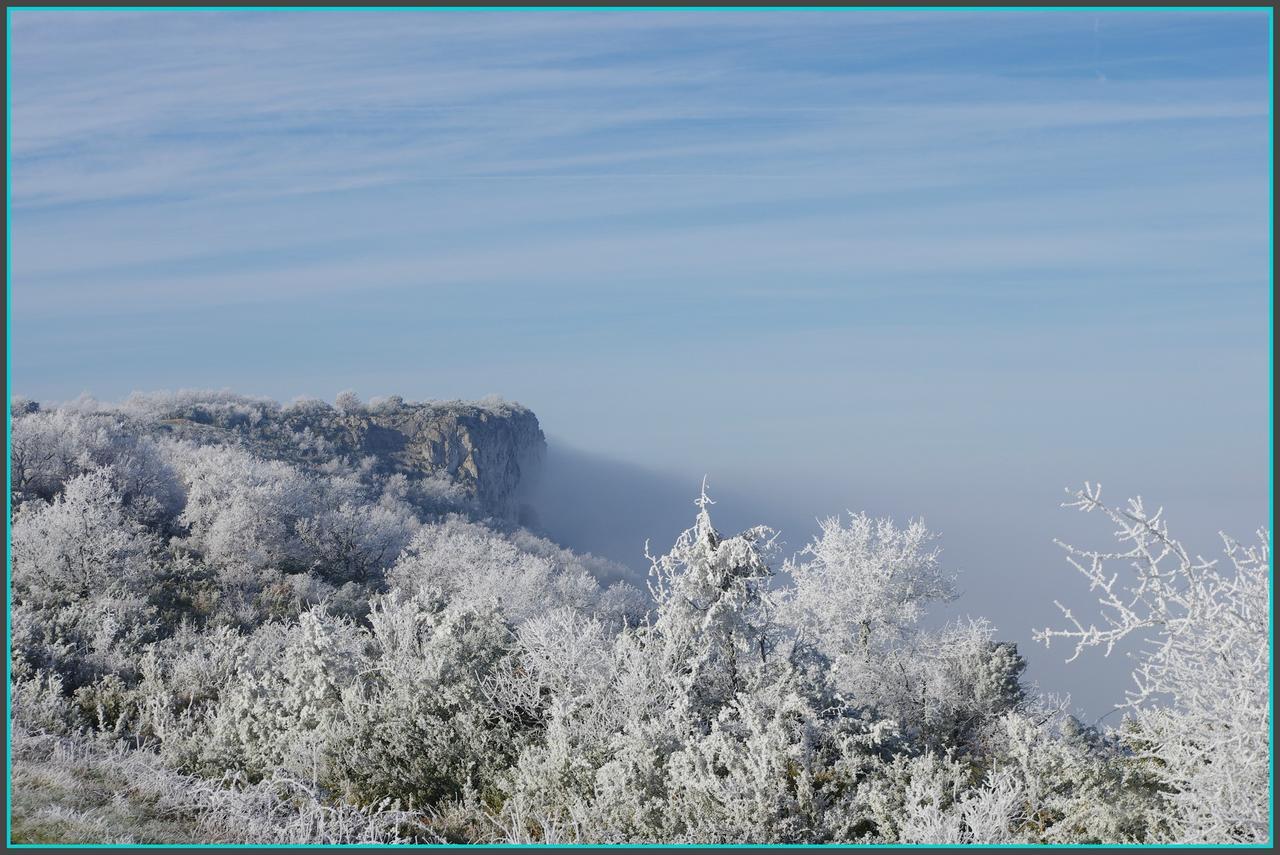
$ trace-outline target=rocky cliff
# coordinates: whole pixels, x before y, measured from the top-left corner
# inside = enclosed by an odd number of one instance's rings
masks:
[[[534,412],[520,405],[503,401],[410,403],[394,398],[367,406],[351,402],[337,408],[317,400],[298,401],[283,407],[273,402],[230,395],[211,399],[144,399],[140,405],[163,432],[198,443],[234,442],[245,445],[261,456],[286,460],[302,465],[322,465],[336,455],[364,461],[384,471],[403,473],[412,479],[444,479],[469,496],[480,513],[515,520],[520,514],[519,496],[544,458],[545,440]]]
[[[355,417],[360,450],[407,474],[443,475],[473,495],[486,512],[508,518],[516,517],[520,491],[542,460],[546,442],[534,412],[514,404],[496,407],[457,403],[445,405],[408,405],[383,413],[371,413]]]

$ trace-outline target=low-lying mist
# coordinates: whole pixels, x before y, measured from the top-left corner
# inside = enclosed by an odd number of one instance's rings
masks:
[[[710,513],[718,530],[728,535],[764,523],[779,532],[778,542],[784,557],[802,549],[818,531],[817,516],[789,501],[785,494],[756,489],[730,474],[648,466],[583,450],[555,438],[549,438],[545,460],[527,488],[524,500],[533,510],[529,527],[578,552],[588,552],[623,564],[633,572],[630,581],[643,589],[650,565],[645,556],[646,542],[654,556],[666,552],[681,532],[693,525],[704,476],[707,480],[707,492],[714,503]],[[839,504],[825,512],[823,516],[845,511]]]
[[[1034,630],[1060,622],[1055,600],[1087,611],[1092,600],[1084,582],[1067,563],[1054,538],[1106,547],[1111,532],[1099,522],[1059,508],[1064,486],[1047,474],[1034,489],[1007,477],[980,484],[951,482],[940,476],[926,484],[875,476],[846,477],[835,467],[820,480],[808,472],[791,477],[640,464],[583,450],[552,436],[542,465],[527,486],[525,500],[533,509],[529,526],[566,547],[616,561],[628,571],[627,580],[644,591],[648,577],[645,541],[654,555],[664,554],[683,530],[692,526],[703,477],[707,476],[713,524],[726,535],[763,523],[778,531],[779,560],[799,553],[819,531],[818,519],[850,512],[892,517],[899,525],[919,516],[937,536],[944,566],[957,575],[958,600],[936,606],[924,621],[929,627],[969,617],[990,619],[1002,638],[1016,642],[1029,662],[1028,675],[1044,693],[1070,698],[1070,706],[1091,722],[1111,712],[1130,686],[1130,661],[1119,651],[1109,657],[1097,654],[1068,665],[1064,649],[1046,649],[1032,640]],[[1197,514],[1205,512],[1203,497],[1174,495],[1182,530],[1212,550],[1212,532],[1197,526]]]

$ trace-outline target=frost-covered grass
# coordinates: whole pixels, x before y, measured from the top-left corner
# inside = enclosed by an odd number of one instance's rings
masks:
[[[200,832],[195,814],[165,802],[166,788],[158,792],[147,785],[165,777],[162,770],[150,768],[136,759],[131,760],[68,738],[30,735],[17,730],[14,735],[12,778],[12,832],[14,843],[189,843],[210,842]]]
[[[419,840],[434,838],[418,818],[383,804],[367,809],[321,803],[310,789],[282,779],[240,787],[231,782],[213,782],[166,769],[154,754],[84,736],[77,738],[32,734],[17,729],[14,739],[12,835],[15,843],[191,844],[196,843],[402,843],[404,831],[412,831]]]

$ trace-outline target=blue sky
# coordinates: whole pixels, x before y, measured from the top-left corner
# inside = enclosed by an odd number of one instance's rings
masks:
[[[1165,504],[1193,547],[1209,552],[1220,527],[1243,535],[1268,520],[1269,20],[1265,12],[402,12],[11,12],[12,379],[15,392],[44,400],[167,388],[225,388],[273,397],[400,394],[411,399],[502,395],[531,405],[554,441],[591,453],[654,466],[696,487],[703,471],[741,502],[720,504],[730,522],[773,521],[799,547],[818,516],[848,508],[927,517],[969,590],[958,611],[985,614],[1028,648],[1041,683],[1095,706],[1121,665],[1097,661],[1060,668],[1061,653],[1029,648],[1030,628],[1054,620],[1052,601],[1080,588],[1050,538],[1078,531],[1097,545],[1110,534],[1056,509],[1062,487],[1088,479]]]

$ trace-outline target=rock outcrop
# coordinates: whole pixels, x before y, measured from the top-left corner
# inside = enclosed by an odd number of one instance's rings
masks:
[[[337,455],[366,461],[385,471],[402,473],[412,479],[444,479],[467,495],[481,514],[517,521],[521,512],[519,497],[543,459],[546,442],[534,412],[520,405],[503,401],[406,403],[398,397],[368,406],[356,404],[336,408],[322,401],[300,401],[283,407],[270,401],[222,396],[216,400],[142,401],[155,425],[168,434],[202,444],[230,442],[245,445],[262,457],[282,459],[304,466],[322,465]]]
[[[386,413],[372,413],[360,417],[361,451],[387,462],[396,470],[412,474],[443,475],[473,495],[483,510],[497,516],[515,519],[520,491],[542,460],[546,441],[533,411],[512,404],[493,407],[471,404],[425,405],[408,405]]]

